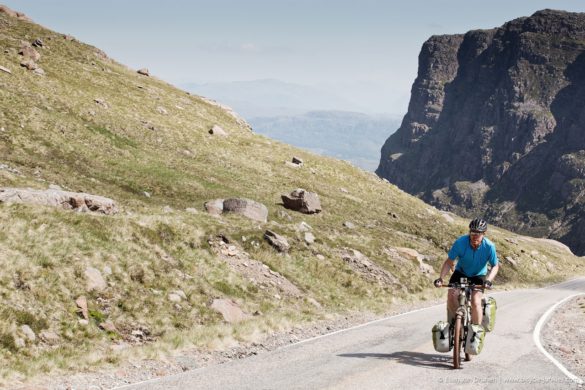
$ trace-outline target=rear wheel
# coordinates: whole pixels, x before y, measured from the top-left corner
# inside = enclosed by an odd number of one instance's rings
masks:
[[[461,342],[462,322],[462,318],[458,315],[455,321],[454,331],[453,360],[453,368],[457,369],[460,368],[460,362]]]

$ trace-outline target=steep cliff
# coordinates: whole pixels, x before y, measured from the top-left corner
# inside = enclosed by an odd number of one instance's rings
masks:
[[[471,31],[463,35],[433,36],[424,44],[420,54],[418,76],[413,85],[410,104],[401,126],[384,144],[377,174],[439,207],[466,215],[483,214],[493,223],[520,232],[559,239],[579,254],[585,253],[585,182],[585,14],[550,10],[542,10],[529,17],[516,19],[496,29]]]

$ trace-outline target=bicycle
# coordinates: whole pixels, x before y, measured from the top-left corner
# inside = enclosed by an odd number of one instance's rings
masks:
[[[471,322],[471,295],[472,291],[483,291],[487,288],[483,285],[478,286],[467,282],[467,278],[461,278],[459,283],[451,283],[442,287],[459,290],[458,300],[459,304],[455,314],[454,323],[449,323],[449,328],[450,346],[453,350],[453,368],[458,370],[461,366],[461,352],[463,351],[465,355],[465,361],[471,361],[471,355],[465,352],[465,346]]]

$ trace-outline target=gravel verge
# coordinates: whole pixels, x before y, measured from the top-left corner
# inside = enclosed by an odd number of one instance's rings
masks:
[[[580,295],[569,300],[555,310],[543,327],[541,334],[544,348],[556,359],[561,363],[573,374],[585,381],[585,326],[585,295]]]
[[[443,303],[444,299],[406,304],[395,305],[391,311],[382,314],[364,313],[356,313],[348,314],[327,320],[321,320],[306,324],[295,326],[287,331],[277,332],[267,335],[262,341],[240,345],[221,351],[209,351],[198,349],[183,351],[176,355],[167,357],[163,360],[144,360],[125,363],[116,368],[99,368],[94,371],[79,373],[63,376],[54,376],[34,379],[30,382],[12,387],[19,390],[96,390],[109,389],[148,380],[223,363],[264,353],[304,340],[346,329],[375,320]]]

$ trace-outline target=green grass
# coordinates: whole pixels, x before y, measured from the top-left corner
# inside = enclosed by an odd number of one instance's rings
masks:
[[[318,156],[255,134],[221,109],[152,77],[144,77],[115,62],[95,55],[95,49],[30,23],[10,19],[0,13],[0,44],[9,51],[0,55],[0,62],[14,71],[12,75],[0,72],[0,128],[0,163],[19,170],[20,175],[0,169],[0,186],[47,188],[50,184],[112,198],[122,211],[114,216],[83,214],[40,206],[0,204],[0,335],[0,384],[47,373],[89,369],[125,362],[132,357],[159,358],[178,349],[195,347],[221,349],[237,343],[257,340],[271,332],[289,329],[297,324],[356,311],[385,313],[396,303],[435,298],[438,294],[430,284],[435,275],[423,275],[417,261],[389,256],[391,248],[402,247],[417,249],[437,273],[453,240],[466,231],[466,220],[447,223],[437,210],[374,176],[339,160]],[[500,257],[511,256],[519,263],[517,269],[504,264],[496,283],[517,286],[545,283],[584,273],[583,261],[552,245],[493,228],[488,236],[498,245]],[[232,244],[288,279],[301,291],[301,296],[275,299],[273,290],[260,288],[217,258],[207,241],[221,235],[229,237]],[[265,225],[233,214],[218,218],[205,214],[202,204],[213,198],[246,197],[267,205],[270,220]],[[401,286],[384,286],[354,272],[340,257],[343,249],[356,249],[398,279]],[[319,193],[323,209],[321,214],[306,215],[283,209],[279,196],[299,187]],[[43,78],[21,68],[16,52],[21,41],[39,36],[47,43],[39,63],[47,74]],[[214,298],[230,298],[247,313],[262,312],[239,324],[229,325],[208,306]],[[154,341],[128,351],[110,352],[110,347],[139,328],[148,329]],[[25,323],[38,334],[42,330],[54,332],[61,338],[54,347],[37,340],[20,348],[15,344]],[[262,239],[267,228],[286,236],[292,247],[288,255],[280,255]],[[98,268],[109,285],[103,292],[86,292],[86,267]],[[86,295],[90,312],[89,325],[80,324],[75,299]],[[297,226],[304,221],[310,225],[317,242],[307,246]],[[207,132],[216,123],[231,133],[228,138],[215,138]],[[168,293],[181,289],[188,298],[175,305],[168,300]],[[302,169],[292,169],[283,164],[295,155],[306,161]],[[114,323],[119,333],[110,335],[97,326],[106,320]],[[95,98],[105,99],[109,109],[95,103]],[[323,306],[317,310],[307,299],[315,299]],[[354,230],[343,226],[345,220],[355,224]],[[163,107],[169,112],[161,115],[156,108]],[[547,270],[547,262],[555,263],[552,271]],[[504,239],[516,238],[516,245]]]

